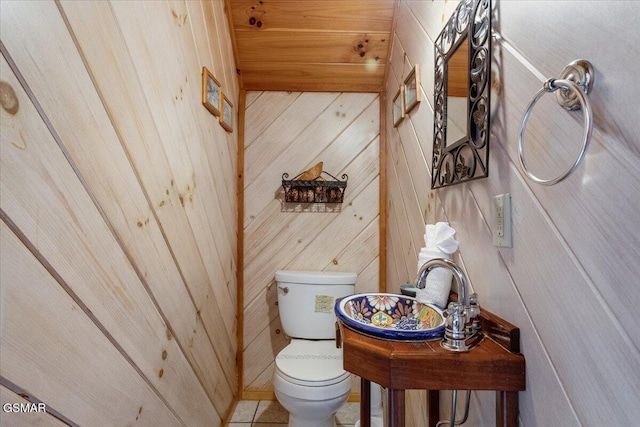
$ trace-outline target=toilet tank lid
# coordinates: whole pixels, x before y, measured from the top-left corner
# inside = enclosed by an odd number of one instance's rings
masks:
[[[318,284],[334,284],[338,285],[351,284],[355,284],[357,279],[357,274],[352,272],[341,272],[319,271],[306,271],[284,270],[278,270],[275,274],[276,281],[281,282],[297,283]]]

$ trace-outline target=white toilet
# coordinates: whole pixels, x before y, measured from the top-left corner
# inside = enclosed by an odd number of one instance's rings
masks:
[[[276,272],[275,277],[278,288],[278,304],[281,323],[285,334],[291,338],[290,344],[277,354],[275,363],[274,384],[275,395],[280,403],[289,413],[289,427],[336,427],[335,414],[346,401],[351,389],[351,375],[343,369],[341,349],[336,348],[335,339],[335,319],[334,307],[335,299],[353,294],[357,277],[356,273],[297,271],[281,271]]]

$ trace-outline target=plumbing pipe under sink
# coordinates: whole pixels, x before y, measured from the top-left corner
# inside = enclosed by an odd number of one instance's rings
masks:
[[[463,417],[460,421],[455,419],[456,414],[457,398],[458,390],[452,390],[451,406],[450,411],[450,416],[449,420],[440,420],[436,425],[436,427],[440,427],[444,425],[448,425],[452,427],[464,424],[467,420],[469,412],[470,400],[470,390],[466,390],[466,396],[465,409]]]

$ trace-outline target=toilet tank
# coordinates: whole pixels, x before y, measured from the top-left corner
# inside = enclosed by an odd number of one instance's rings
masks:
[[[357,277],[357,273],[308,271],[278,270],[275,275],[278,295],[278,306],[281,323],[285,334],[292,338],[311,339],[335,339],[335,320],[334,305],[336,299],[353,294]]]

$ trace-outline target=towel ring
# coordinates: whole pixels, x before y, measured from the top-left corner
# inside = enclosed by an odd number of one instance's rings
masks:
[[[592,131],[592,110],[587,95],[593,84],[593,70],[589,61],[577,60],[568,65],[563,72],[560,79],[548,79],[540,90],[536,93],[525,111],[519,133],[518,150],[520,166],[529,179],[543,185],[553,185],[563,180],[576,169],[584,156]],[[584,130],[582,147],[574,163],[563,174],[551,179],[540,179],[527,169],[524,154],[524,133],[528,119],[535,105],[541,97],[547,93],[556,92],[558,88],[562,90],[556,94],[560,105],[567,110],[575,110],[582,109],[584,118]]]

